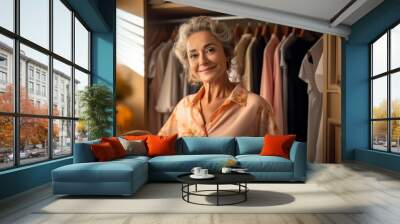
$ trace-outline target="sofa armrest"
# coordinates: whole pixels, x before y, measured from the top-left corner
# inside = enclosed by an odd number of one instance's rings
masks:
[[[291,147],[290,154],[290,159],[293,163],[294,168],[293,173],[293,177],[295,181],[304,181],[306,180],[307,166],[307,159],[306,144],[304,143],[295,141],[292,145]]]
[[[75,143],[74,148],[73,159],[73,163],[80,163],[91,162],[95,162],[96,160],[91,150],[91,145],[94,144],[100,143],[99,139],[94,141],[91,141],[79,143]]]

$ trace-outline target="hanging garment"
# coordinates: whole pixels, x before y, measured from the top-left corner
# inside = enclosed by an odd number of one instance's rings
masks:
[[[271,106],[273,102],[273,66],[274,62],[273,61],[274,56],[274,52],[277,46],[280,42],[276,35],[273,33],[271,36],[269,41],[266,46],[264,50],[263,64],[261,81],[260,92],[260,96],[262,96]]]
[[[266,44],[263,37],[256,37],[256,39],[253,46],[252,57],[252,65],[253,63],[252,70],[252,76],[251,91],[257,94],[261,93],[260,92],[260,86],[262,73],[263,59],[263,54]]]
[[[160,50],[161,49],[162,49],[165,44],[165,42],[162,42],[156,47],[155,48],[152,52],[152,53],[150,57],[148,68],[148,73],[147,78],[151,78],[151,79],[155,77],[156,76],[156,72],[157,60],[158,54]]]
[[[154,49],[152,53],[149,62],[148,73],[147,77],[148,79],[148,103],[147,107],[148,119],[147,118],[148,124],[148,129],[151,133],[155,133],[158,131],[157,127],[157,123],[161,122],[161,120],[157,121],[157,118],[159,118],[159,115],[155,109],[156,103],[156,97],[153,90],[155,83],[155,78],[157,71],[157,58],[160,51],[162,49],[166,42],[162,42]]]
[[[288,66],[287,78],[288,104],[288,134],[296,134],[296,141],[307,142],[307,133],[308,111],[308,102],[307,85],[304,81],[299,78],[299,72],[302,61],[305,55],[312,45],[314,43],[298,38],[287,48],[285,56],[285,60]]]
[[[316,147],[319,130],[320,120],[322,109],[322,94],[318,90],[316,85],[315,78],[318,63],[322,55],[323,47],[323,42],[322,37],[312,46],[303,59],[302,62],[299,74],[299,78],[306,82],[308,87],[307,89],[308,97],[308,116],[312,119],[308,119],[307,128],[307,157],[309,162],[315,162]]]
[[[244,66],[246,51],[248,46],[250,42],[252,37],[251,34],[243,34],[239,42],[235,47],[234,49],[235,59],[236,68],[237,74],[242,75],[243,75],[244,70]]]
[[[254,49],[254,45],[256,38],[254,37],[253,36],[248,46],[246,51],[245,60],[244,71],[242,81],[244,86],[247,90],[251,91],[251,86],[253,74],[253,62],[252,57]]]
[[[182,94],[183,89],[181,86],[182,81],[181,80],[181,74],[183,70],[182,66],[175,54],[174,50],[170,50],[167,64],[165,69],[163,81],[162,81],[156,105],[156,111],[160,113],[168,113],[172,112],[174,108],[179,101],[182,97],[183,93]]]
[[[161,114],[156,111],[157,98],[158,98],[163,78],[164,78],[164,74],[169,54],[173,45],[172,40],[168,40],[160,49],[157,54],[156,59],[154,73],[154,77],[151,82],[149,88],[149,105],[151,104],[149,112],[149,118],[148,116],[149,124],[149,131],[156,134],[162,125],[162,118]]]
[[[181,99],[182,98],[186,96],[189,95],[189,88],[190,88],[189,86],[188,77],[186,73],[183,69],[183,66],[181,65],[182,66],[182,70],[180,74],[179,73],[181,84],[180,84],[182,91]]]
[[[287,116],[287,110],[288,106],[287,93],[287,66],[288,66],[285,60],[285,56],[287,48],[296,40],[294,33],[290,33],[286,39],[282,42],[280,49],[280,62],[282,81],[282,96],[283,104],[282,102],[283,112],[283,133],[286,134],[288,133]]]
[[[283,119],[284,121],[283,112],[283,106],[282,85],[282,78],[280,66],[280,48],[281,44],[285,41],[286,37],[283,37],[281,41],[277,46],[275,49],[274,54],[273,61],[274,59],[273,80],[273,100],[272,105],[274,113],[274,119],[277,125],[278,129],[278,134],[283,134]]]
[[[276,126],[273,120],[272,113],[272,108],[258,95],[248,92],[241,84],[237,84],[231,93],[223,103],[211,116],[211,120],[206,124],[203,120],[200,101],[206,92],[204,86],[195,94],[185,97],[178,103],[170,117],[158,134],[159,135],[169,135],[178,134],[179,137],[186,136],[263,136],[266,134],[276,134]]]
[[[315,162],[320,163],[326,162],[326,147],[324,147],[324,134],[325,130],[323,124],[324,119],[325,121],[324,115],[325,114],[321,113],[321,117],[319,120],[319,128],[317,141],[316,145]],[[318,92],[321,94],[323,93],[325,86],[324,88],[325,79],[326,79],[324,71],[324,63],[325,63],[323,58],[321,55],[315,74],[315,81]]]

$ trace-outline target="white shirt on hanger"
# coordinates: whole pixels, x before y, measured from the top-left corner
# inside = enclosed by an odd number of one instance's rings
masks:
[[[323,40],[321,37],[309,50],[303,59],[302,62],[299,74],[299,78],[306,82],[308,85],[307,93],[308,91],[308,113],[307,136],[307,157],[309,162],[314,162],[315,160],[317,140],[319,131],[320,121],[322,110],[322,95],[319,91],[316,84],[316,72],[318,64],[322,55],[323,47]]]

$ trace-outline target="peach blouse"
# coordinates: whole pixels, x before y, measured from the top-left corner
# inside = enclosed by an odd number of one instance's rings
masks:
[[[237,84],[231,93],[219,108],[212,114],[209,122],[205,123],[202,115],[200,101],[205,93],[204,86],[195,94],[184,97],[176,106],[170,117],[159,132],[158,135],[169,135],[178,134],[179,137],[186,136],[263,136],[266,134],[274,134],[278,131],[274,121],[271,106],[261,97],[250,92],[240,84]]]

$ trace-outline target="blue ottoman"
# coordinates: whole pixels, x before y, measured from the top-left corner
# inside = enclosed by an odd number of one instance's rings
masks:
[[[60,167],[52,171],[53,189],[53,194],[84,195],[131,195],[136,192],[139,188],[147,182],[148,178],[148,168],[147,157],[128,157],[123,159],[105,162],[76,163]]]

